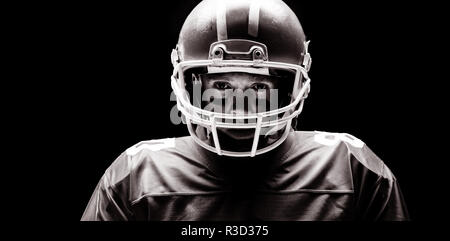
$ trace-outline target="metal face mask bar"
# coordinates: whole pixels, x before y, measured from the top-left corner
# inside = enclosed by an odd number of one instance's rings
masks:
[[[264,153],[273,149],[280,145],[287,137],[289,133],[292,120],[302,112],[304,100],[308,95],[310,88],[310,80],[307,73],[311,59],[308,53],[306,54],[308,61],[303,63],[305,67],[298,65],[279,62],[274,62],[268,61],[267,49],[265,45],[257,42],[246,40],[225,40],[211,44],[209,54],[208,60],[195,60],[178,62],[178,56],[176,50],[172,53],[172,61],[174,65],[174,69],[171,79],[171,85],[177,98],[177,106],[186,119],[186,124],[191,135],[197,143],[206,149],[221,155],[240,157],[253,156]],[[295,73],[291,103],[281,108],[264,112],[242,115],[230,114],[208,111],[192,105],[185,87],[184,72],[189,69],[198,67],[205,67],[214,68],[215,70],[223,68],[225,72],[248,70],[249,72],[260,73],[262,70],[272,68],[290,71]],[[217,128],[246,129],[255,129],[252,147],[250,151],[244,152],[238,152],[222,150],[220,144],[217,132]],[[281,129],[285,127],[284,133],[278,140],[266,147],[258,149],[258,145],[261,128],[266,128]],[[199,125],[204,127],[211,131],[213,139],[214,146],[206,143],[196,136],[193,124]],[[233,120],[241,120],[240,122]]]

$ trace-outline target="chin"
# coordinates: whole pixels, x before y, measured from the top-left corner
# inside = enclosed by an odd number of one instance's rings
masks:
[[[219,131],[228,137],[235,140],[251,140],[254,138],[255,130],[253,129],[218,129]]]

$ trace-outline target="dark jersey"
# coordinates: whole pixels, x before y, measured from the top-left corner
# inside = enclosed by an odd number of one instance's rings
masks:
[[[97,186],[82,217],[82,220],[221,220],[229,221],[238,220],[408,220],[408,213],[397,180],[385,164],[360,140],[348,134],[320,132],[292,132],[284,143],[268,153],[251,158],[234,158],[219,156],[200,147],[189,137],[155,140],[140,142],[120,155],[106,171]]]

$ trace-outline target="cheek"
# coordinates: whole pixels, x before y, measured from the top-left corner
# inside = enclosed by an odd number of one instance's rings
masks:
[[[269,97],[269,90],[265,91],[267,90],[263,90],[261,91],[257,91],[257,98],[260,99],[268,99]]]
[[[272,90],[265,90],[263,91],[258,91],[257,93],[257,97],[258,101],[263,101],[267,103],[274,100],[271,100],[271,94],[270,94]]]

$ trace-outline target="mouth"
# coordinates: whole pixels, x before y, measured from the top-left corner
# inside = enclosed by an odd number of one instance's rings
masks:
[[[231,138],[237,140],[245,140],[252,139],[254,138],[255,130],[253,129],[218,129],[218,131],[219,131]]]

